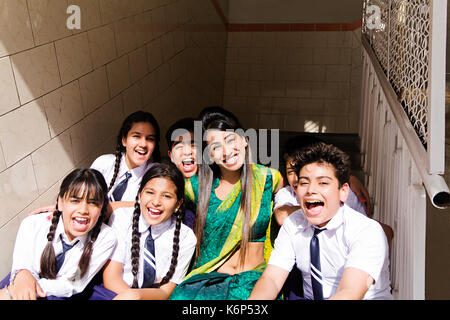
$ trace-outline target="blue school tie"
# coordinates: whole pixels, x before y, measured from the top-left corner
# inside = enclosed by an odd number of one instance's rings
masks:
[[[142,288],[147,288],[154,284],[155,278],[156,268],[154,239],[152,238],[151,227],[149,229],[149,233],[147,237],[145,242],[144,253],[144,277],[143,281]]]
[[[320,261],[320,251],[319,240],[317,235],[323,231],[327,228],[321,229],[314,228],[314,234],[311,240],[310,245],[310,253],[311,265],[310,263],[311,271],[311,281],[313,292],[314,300],[323,300],[322,279],[322,275]]]
[[[62,242],[63,251],[56,256],[56,273],[58,273],[64,262],[66,252],[73,248],[78,242],[80,240],[78,240],[72,245],[70,245],[64,242],[62,238],[62,236],[60,233],[61,244]]]
[[[126,176],[117,186],[112,194],[113,196],[113,201],[120,201],[127,187],[128,182],[129,178],[130,180],[131,174],[130,172],[126,172]]]

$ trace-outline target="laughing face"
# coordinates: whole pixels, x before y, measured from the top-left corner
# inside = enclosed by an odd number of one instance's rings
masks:
[[[183,200],[178,200],[176,193],[177,190],[175,184],[168,178],[157,177],[148,181],[139,195],[141,213],[146,221],[150,226],[159,224],[169,219],[174,212],[179,208]]]
[[[235,171],[239,170],[243,166],[245,159],[247,143],[245,139],[236,133],[228,131],[223,131],[211,129],[207,131],[207,135],[206,137],[210,154],[215,163],[221,168],[221,170]]]
[[[168,153],[171,160],[177,167],[182,173],[185,179],[192,177],[196,173],[197,169],[197,163],[196,159],[197,151],[196,145],[194,141],[193,133],[187,131],[186,133],[178,137],[175,141],[172,148]]]
[[[146,122],[139,122],[133,124],[126,137],[122,139],[122,144],[126,149],[126,154],[125,158],[127,165],[129,169],[133,169],[140,166],[150,159],[156,144],[155,135],[155,130],[152,125]]]
[[[102,207],[103,203],[91,198],[88,192],[83,198],[83,194],[80,192],[80,196],[74,195],[62,198],[58,197],[58,207],[62,212],[62,216],[65,232],[69,240],[70,241],[87,233],[95,226],[101,214]]]
[[[346,182],[339,188],[339,182],[335,174],[335,170],[333,166],[327,163],[316,163],[316,162],[304,166],[300,171],[298,184],[296,191],[302,209],[307,219],[311,224],[322,228],[332,219],[339,209],[342,203],[347,200],[349,186]]]

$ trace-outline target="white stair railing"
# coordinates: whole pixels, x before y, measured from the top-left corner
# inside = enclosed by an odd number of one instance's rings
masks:
[[[450,204],[450,192],[444,180],[439,174],[444,172],[445,128],[445,73],[445,60],[446,0],[365,0],[362,36],[363,56],[362,108],[360,122],[361,147],[366,184],[374,206],[374,218],[391,226],[395,232],[390,252],[393,294],[396,299],[425,299],[426,200],[426,194],[437,208],[447,208]],[[444,43],[438,43],[444,33]]]

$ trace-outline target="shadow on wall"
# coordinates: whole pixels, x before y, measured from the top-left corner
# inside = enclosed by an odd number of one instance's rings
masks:
[[[114,152],[116,134],[125,115],[140,109],[153,113],[160,125],[162,134],[176,118],[196,115],[202,106],[222,103],[226,40],[226,30],[209,0],[148,1],[68,0],[29,1],[25,0],[3,0],[0,5],[0,200],[2,207],[0,214],[0,241],[4,244],[0,253],[0,276],[7,273],[11,263],[11,256],[17,229],[22,219],[34,208],[54,203],[62,179],[75,167],[89,167],[94,159],[102,154]],[[69,17],[74,18],[77,11],[66,13],[70,2],[81,9],[81,29],[68,30],[66,23]],[[164,153],[164,141],[160,142]]]

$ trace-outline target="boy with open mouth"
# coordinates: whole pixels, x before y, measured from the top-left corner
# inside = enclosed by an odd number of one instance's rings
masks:
[[[268,265],[252,292],[250,299],[276,299],[289,273],[295,264],[302,274],[305,299],[393,299],[390,290],[388,246],[385,234],[379,223],[361,214],[344,204],[348,196],[350,165],[346,154],[334,146],[320,142],[304,148],[293,157],[293,166],[299,179],[295,189],[301,209],[286,218],[276,240]]]

